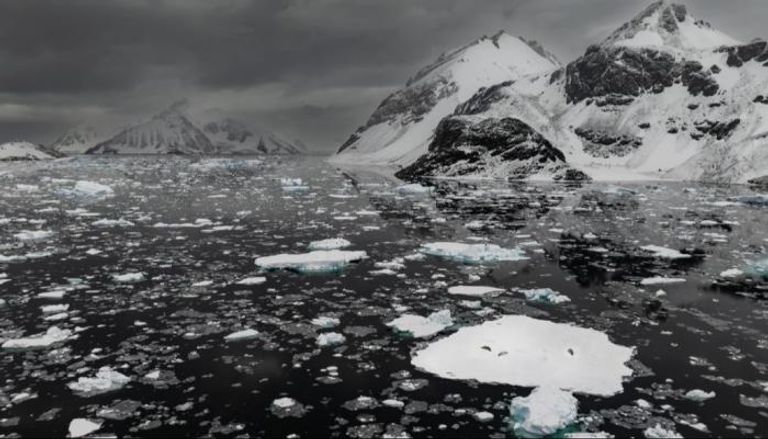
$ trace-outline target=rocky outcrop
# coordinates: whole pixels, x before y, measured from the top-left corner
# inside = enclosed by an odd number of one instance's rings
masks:
[[[627,135],[614,135],[602,130],[596,130],[584,128],[578,128],[574,130],[578,136],[584,139],[584,151],[595,157],[609,158],[612,157],[622,157],[627,155],[642,145],[642,140],[638,137]]]
[[[550,174],[556,180],[568,179],[579,180],[587,179],[586,175],[569,167],[565,162],[564,154],[541,135],[519,119],[511,118],[496,119],[490,118],[474,122],[464,117],[450,117],[444,119],[437,127],[434,138],[429,147],[429,152],[414,163],[396,174],[400,178],[408,179],[424,176],[466,176],[477,175],[496,176],[512,179],[523,179],[542,174]]]

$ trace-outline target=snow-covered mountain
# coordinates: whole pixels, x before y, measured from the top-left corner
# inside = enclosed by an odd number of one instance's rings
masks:
[[[250,127],[241,122],[228,117],[201,120],[200,125],[205,133],[214,145],[219,154],[266,154],[270,155],[291,154],[301,154],[306,152],[305,146],[299,141],[292,141],[285,139],[274,133],[265,130],[261,130]]]
[[[586,53],[563,68],[544,75],[521,78],[481,90],[457,108],[451,118],[470,126],[482,126],[487,131],[507,128],[493,122],[514,118],[542,136],[563,154],[565,163],[596,179],[662,179],[742,182],[768,174],[768,45],[762,39],[743,44],[690,15],[685,6],[659,1],[651,5],[600,43],[589,47]],[[443,163],[441,167],[427,175],[495,174],[498,164],[480,169],[470,161],[453,158],[454,164]],[[446,145],[430,145],[431,154]],[[415,169],[405,169],[401,175],[412,175]],[[504,148],[495,147],[493,151],[503,152]],[[520,175],[509,170],[511,177]]]
[[[353,133],[331,160],[335,162],[361,164],[409,164],[425,153],[431,137],[440,120],[451,114],[457,105],[465,101],[482,88],[501,82],[556,69],[559,65],[554,57],[537,44],[500,32],[492,37],[484,37],[438,58],[435,62],[422,69],[407,82],[406,86],[387,97],[372,114],[366,124]]]
[[[82,125],[73,128],[68,131],[55,140],[49,147],[66,155],[72,155],[83,154],[88,150],[108,138],[106,134],[92,126],[86,125]]]
[[[43,146],[24,141],[14,141],[0,144],[0,161],[29,161],[48,160],[62,156],[54,150]]]
[[[203,155],[266,154],[297,154],[305,152],[305,146],[299,141],[288,141],[273,133],[261,130],[255,130],[236,120],[220,116],[216,112],[206,111],[197,116],[191,116],[188,101],[180,101],[145,122],[130,127],[86,150],[87,154],[180,154]]]

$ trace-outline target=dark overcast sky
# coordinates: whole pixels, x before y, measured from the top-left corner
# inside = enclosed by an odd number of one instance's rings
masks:
[[[387,94],[403,84],[410,75],[444,51],[501,29],[539,41],[566,63],[646,6],[650,0],[165,0],[0,0],[0,141],[23,139],[48,143],[68,126],[80,123],[105,123],[109,120],[127,121],[147,116],[181,98],[188,97],[198,106],[218,107],[287,135],[298,137],[316,150],[333,150],[361,123]],[[721,30],[743,40],[768,36],[764,30],[768,17],[768,0],[698,0],[682,1],[696,17],[709,21]]]

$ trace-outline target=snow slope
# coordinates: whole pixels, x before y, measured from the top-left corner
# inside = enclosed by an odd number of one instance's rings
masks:
[[[526,124],[563,153],[567,164],[598,180],[651,180],[656,179],[743,182],[768,174],[768,99],[763,95],[768,89],[768,46],[763,40],[743,44],[690,15],[685,7],[661,1],[653,4],[597,45],[591,46],[584,55],[555,72],[496,85],[480,91],[457,108],[452,118],[476,125],[486,120],[514,118]],[[493,169],[479,170],[474,166],[473,174],[497,173],[500,168],[497,162]],[[514,177],[514,168],[507,173]]]
[[[33,144],[29,142],[18,141],[0,144],[0,161],[29,161],[46,160],[55,158],[58,156],[55,152],[48,150],[42,146]]]
[[[272,155],[283,154],[299,154],[307,152],[305,146],[299,141],[286,139],[275,133],[265,130],[256,129],[232,118],[226,117],[214,117],[210,116],[195,120],[214,145],[219,154],[268,154]]]
[[[92,148],[101,142],[107,140],[108,136],[104,133],[94,127],[87,125],[82,125],[71,129],[55,140],[49,147],[66,155],[71,155],[84,154],[88,149]]]
[[[441,56],[437,61],[421,70],[402,88],[385,99],[371,116],[366,124],[358,129],[330,161],[341,163],[368,164],[409,164],[426,152],[428,144],[435,128],[441,119],[451,114],[457,105],[469,98],[480,89],[504,81],[552,70],[558,67],[555,59],[538,45],[501,32],[492,37],[483,37],[468,45]]]

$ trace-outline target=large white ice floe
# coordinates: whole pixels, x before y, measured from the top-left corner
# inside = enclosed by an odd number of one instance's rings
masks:
[[[94,377],[81,377],[75,382],[68,383],[67,387],[75,393],[80,396],[86,397],[116,390],[121,388],[130,382],[130,378],[114,370],[108,366],[103,366],[98,371]]]
[[[13,235],[15,239],[24,242],[29,242],[42,241],[48,239],[54,235],[54,231],[44,230],[23,230]]]
[[[91,420],[83,418],[74,418],[70,423],[68,429],[69,433],[69,437],[73,438],[77,438],[81,437],[86,436],[100,429],[102,425],[103,421],[99,420]]]
[[[441,257],[464,263],[474,264],[478,263],[502,261],[517,261],[529,259],[525,255],[524,251],[518,248],[509,249],[501,247],[495,244],[473,244],[453,242],[436,242],[423,244],[419,251],[425,254]]]
[[[282,254],[257,258],[255,261],[256,265],[264,269],[286,269],[295,270],[301,272],[324,272],[340,270],[349,264],[367,258],[366,251],[319,250],[307,253],[299,254]]]
[[[72,335],[72,331],[67,329],[60,329],[56,326],[52,326],[43,334],[35,336],[15,339],[6,340],[2,345],[2,349],[27,349],[44,348],[60,342],[66,341]]]
[[[578,402],[571,392],[562,390],[556,387],[548,386],[536,387],[527,397],[517,397],[512,400],[510,410],[513,429],[518,437],[535,437],[550,436],[574,423],[578,412]]]
[[[351,242],[345,239],[341,238],[332,238],[323,240],[311,242],[308,247],[311,250],[333,250],[345,248],[351,246],[352,244]]]
[[[427,317],[411,314],[405,314],[390,322],[386,325],[394,328],[399,331],[408,333],[417,338],[428,337],[437,333],[454,324],[451,315],[450,310],[443,310],[431,314]]]
[[[632,370],[624,364],[630,360],[635,348],[617,345],[611,342],[605,333],[592,329],[561,323],[556,323],[520,315],[507,316],[475,326],[462,328],[452,335],[434,342],[413,354],[412,363],[418,368],[439,376],[447,378],[530,387],[549,386],[577,393],[608,396],[622,391],[622,382],[625,377],[631,376]]]
[[[655,245],[647,245],[640,248],[647,252],[651,253],[651,256],[661,259],[686,259],[691,258],[691,255],[685,254],[673,249]]]
[[[452,295],[469,296],[477,296],[496,295],[504,292],[505,290],[500,288],[485,286],[468,286],[460,285],[458,286],[453,286],[448,288],[448,293]]]
[[[256,338],[260,334],[257,330],[248,328],[250,329],[246,329],[234,332],[224,337],[225,341],[230,342],[249,340]]]

